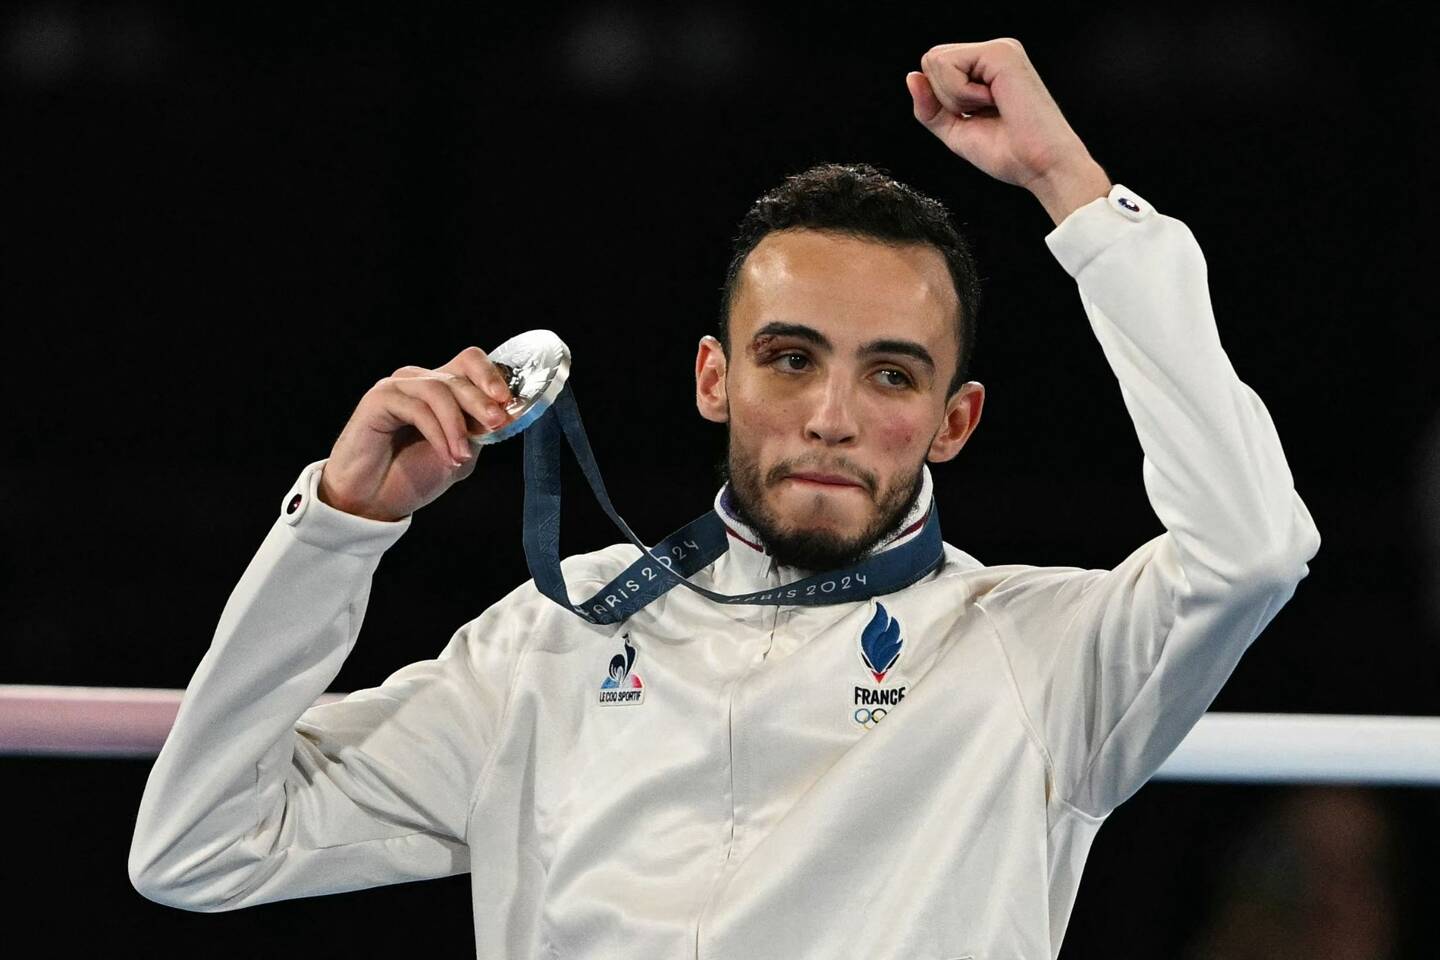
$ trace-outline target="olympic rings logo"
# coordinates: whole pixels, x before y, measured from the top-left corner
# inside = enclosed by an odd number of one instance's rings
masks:
[[[854,712],[853,717],[854,721],[867,728],[871,728],[882,719],[887,714],[887,710],[883,707],[870,708],[864,707],[859,707]]]

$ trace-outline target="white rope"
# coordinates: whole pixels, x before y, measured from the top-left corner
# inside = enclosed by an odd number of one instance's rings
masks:
[[[1363,783],[1377,785],[1440,785],[1440,717],[1241,713],[1208,713],[1197,724],[1157,773],[1154,779],[1204,781],[1310,783]],[[141,757],[157,755],[173,723],[184,691],[169,689],[0,685],[0,756]],[[326,693],[316,703],[343,699],[344,693]]]
[[[1235,782],[1348,783],[1407,785],[1440,785],[1440,717],[1307,714],[1211,713],[1204,715],[1156,775],[1173,780],[1222,780]]]
[[[0,755],[99,757],[140,757],[157,755],[174,722],[184,691],[172,689],[20,685],[0,685]],[[342,699],[344,694],[332,693],[321,695],[317,703]]]

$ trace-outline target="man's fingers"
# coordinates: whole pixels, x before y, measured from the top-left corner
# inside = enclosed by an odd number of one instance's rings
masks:
[[[974,67],[975,55],[974,44],[948,44],[933,48],[921,57],[921,70],[929,83],[933,94],[946,111],[956,116],[965,111],[958,98],[960,93],[969,83],[970,79],[968,71]]]
[[[504,406],[478,387],[467,377],[457,374],[442,375],[442,382],[451,389],[465,414],[474,420],[478,426],[492,430],[497,429],[510,419],[510,415]]]
[[[956,124],[975,115],[998,116],[987,87],[980,84],[968,84],[962,96],[945,98],[951,102],[944,102],[940,93],[925,74],[917,71],[907,74],[906,82],[912,96],[914,116],[924,125],[942,139],[946,138]]]
[[[384,392],[380,397],[381,408],[396,421],[410,424],[418,430],[443,459],[455,463],[462,462],[455,452],[459,447],[447,434],[433,408],[422,399],[396,390]]]
[[[956,117],[989,110],[992,116],[995,105],[989,84],[996,78],[997,64],[1014,55],[1009,40],[947,44],[933,47],[922,56],[920,71],[928,82],[933,96],[947,112]]]
[[[505,378],[490,359],[485,351],[478,347],[472,346],[467,348],[438,370],[466,377],[492,399],[503,405],[510,402],[513,398]]]
[[[464,411],[457,397],[448,385],[433,378],[402,378],[391,381],[398,392],[423,402],[441,428],[443,440],[447,441],[452,451],[451,459],[457,463],[462,462],[469,453],[468,439],[469,433]],[[424,432],[423,424],[411,420],[412,424]]]
[[[966,113],[973,113],[981,109],[994,106],[994,101],[989,88],[983,84],[967,80],[961,73],[949,69],[943,65],[938,70],[940,78],[934,78],[927,74],[934,95],[947,112],[956,116]]]

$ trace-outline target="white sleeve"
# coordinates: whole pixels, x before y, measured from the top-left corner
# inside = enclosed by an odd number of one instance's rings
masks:
[[[982,602],[1006,650],[1026,712],[1052,767],[1051,800],[1094,816],[1105,816],[1149,779],[1207,709],[1249,645],[1291,597],[1321,544],[1318,531],[1297,492],[1271,417],[1256,393],[1239,379],[1220,343],[1209,297],[1206,264],[1198,243],[1185,223],[1160,213],[1121,184],[1077,210],[1046,236],[1046,244],[1077,284],[1085,311],[1116,378],[1143,450],[1142,476],[1147,496],[1166,532],[1143,544],[1113,569],[1032,568],[1008,580]]]
[[[411,517],[390,523],[351,515],[326,505],[314,495],[324,460],[308,465],[282,505],[282,512],[228,599],[214,636],[186,690],[174,725],[148,777],[128,857],[131,882],[145,897],[163,904],[204,912],[231,910],[266,902],[456,874],[469,870],[466,826],[473,789],[499,728],[526,630],[522,618],[505,615],[513,595],[455,633],[437,658],[408,664],[377,688],[357,691],[338,702],[315,705],[339,671],[360,630],[380,555],[408,529]]]

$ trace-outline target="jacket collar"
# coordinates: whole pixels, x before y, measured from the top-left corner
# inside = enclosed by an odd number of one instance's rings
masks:
[[[713,570],[716,589],[726,593],[741,593],[791,583],[819,572],[776,563],[758,533],[735,515],[729,483],[720,488],[714,500],[714,509],[726,526],[728,549],[717,561]],[[919,535],[933,502],[933,484],[928,465],[922,464],[922,487],[912,507],[893,533],[874,546],[867,557],[900,545]]]

